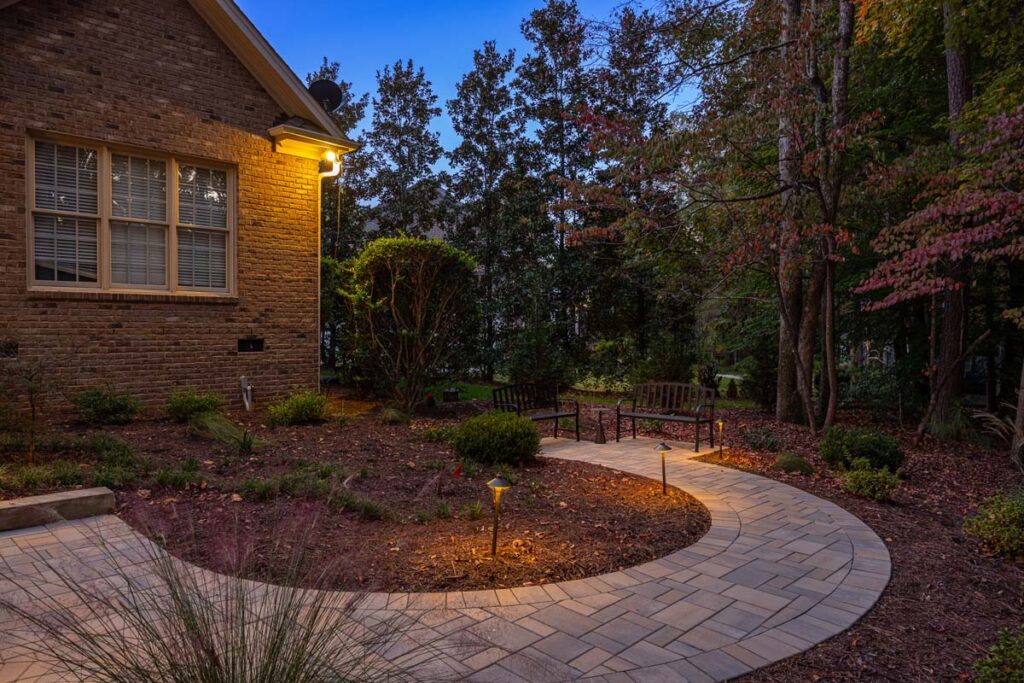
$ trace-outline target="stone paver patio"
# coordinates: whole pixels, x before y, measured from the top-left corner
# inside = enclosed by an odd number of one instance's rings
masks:
[[[576,581],[511,589],[423,594],[368,594],[359,613],[373,619],[400,612],[413,625],[391,651],[397,655],[429,641],[434,653],[418,672],[423,677],[492,682],[599,681],[630,683],[665,681],[704,682],[726,680],[798,653],[847,629],[873,606],[890,578],[890,555],[879,537],[857,518],[832,503],[771,479],[695,461],[691,445],[673,444],[666,470],[669,483],[697,497],[711,511],[712,528],[700,542],[660,559],[622,571]],[[104,552],[96,547],[96,538],[125,556],[144,558],[146,542],[115,516],[106,516],[0,533],[2,573],[14,572],[41,591],[67,591],[39,559],[101,573]],[[545,439],[543,455],[590,462],[657,479],[661,462],[650,439],[605,444]],[[40,681],[53,679],[44,665],[11,651],[9,634],[24,626],[0,613],[0,681]],[[0,580],[0,591],[13,589]]]

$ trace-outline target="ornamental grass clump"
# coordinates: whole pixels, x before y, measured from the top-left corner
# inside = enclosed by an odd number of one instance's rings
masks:
[[[991,648],[987,656],[977,661],[974,666],[974,683],[1021,683],[1024,679],[1024,624],[1014,629],[1004,629],[999,632],[997,641]]]
[[[272,403],[268,408],[268,421],[271,426],[312,424],[321,422],[325,420],[328,400],[326,396],[313,391],[308,390],[294,393],[279,401]]]
[[[460,457],[483,463],[496,463],[516,465],[532,460],[540,451],[540,436],[536,425],[529,419],[510,412],[491,412],[468,419],[457,428],[450,442],[453,449]]]
[[[966,519],[963,526],[964,532],[977,537],[993,552],[1005,557],[1014,558],[1024,556],[1024,490],[1007,495],[1001,494],[988,498],[980,505],[976,514]]]
[[[35,574],[23,575],[8,566],[0,566],[0,578],[9,587],[0,596],[0,612],[19,626],[7,629],[5,647],[16,648],[44,665],[60,680],[154,683],[281,683],[402,682],[415,680],[410,670],[434,662],[438,655],[429,637],[416,639],[423,645],[396,650],[399,639],[418,627],[410,617],[363,608],[363,596],[327,591],[330,569],[322,569],[311,575],[302,559],[291,561],[278,585],[220,575],[173,558],[152,544],[106,545],[98,530],[93,540],[103,553],[90,565],[57,561],[39,553],[37,559],[66,591],[39,591]],[[430,679],[445,679],[441,672]]]

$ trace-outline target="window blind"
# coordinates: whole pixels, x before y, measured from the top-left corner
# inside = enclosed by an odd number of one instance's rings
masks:
[[[166,161],[118,154],[112,154],[111,159],[112,216],[165,221],[167,214],[167,194]]]
[[[166,285],[166,228],[157,225],[111,221],[111,282],[118,284],[159,286]]]
[[[178,228],[178,285],[184,287],[219,289],[226,289],[226,232]]]

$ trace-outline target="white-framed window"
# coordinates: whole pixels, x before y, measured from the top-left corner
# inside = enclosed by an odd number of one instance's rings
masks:
[[[144,291],[230,293],[234,288],[233,257],[235,238],[234,196],[235,172],[228,166],[85,142],[32,138],[29,147],[29,215],[30,287],[78,287],[114,291]]]

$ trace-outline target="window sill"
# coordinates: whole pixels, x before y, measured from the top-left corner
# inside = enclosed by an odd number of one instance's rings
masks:
[[[30,289],[27,296],[31,300],[65,300],[111,302],[169,303],[209,304],[216,305],[236,305],[239,301],[238,297],[231,294],[195,292],[169,292],[155,291],[151,293],[139,291],[125,292],[64,288],[54,288],[50,289]]]

